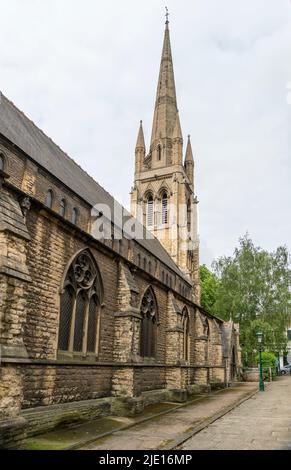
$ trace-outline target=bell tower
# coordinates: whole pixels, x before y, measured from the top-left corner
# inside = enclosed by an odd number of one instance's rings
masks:
[[[140,124],[135,153],[135,169],[134,184],[131,194],[131,209],[132,215],[138,218],[143,225],[158,238],[178,266],[193,283],[194,300],[200,304],[199,267],[199,245],[197,231],[197,199],[194,186],[194,161],[190,138],[188,137],[185,159],[183,157],[183,138],[177,102],[174,72],[171,48],[168,14],[167,16],[154,113],[150,145],[147,153],[145,143],[142,120]]]

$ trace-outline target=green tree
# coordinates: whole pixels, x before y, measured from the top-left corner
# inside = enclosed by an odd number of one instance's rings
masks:
[[[213,309],[213,305],[214,305],[217,299],[218,282],[219,282],[215,274],[210,271],[205,265],[200,266],[200,273],[201,295],[201,304],[203,308],[212,313],[214,313]]]
[[[290,325],[291,311],[291,274],[288,249],[284,247],[280,247],[273,252],[268,252],[254,245],[247,233],[239,242],[239,247],[235,249],[233,257],[221,257],[213,263],[214,272],[218,279],[216,298],[212,311],[225,320],[232,319],[240,324],[241,336],[241,341],[244,356],[253,355],[252,351],[256,350],[257,342],[255,334],[258,329],[264,329],[264,346],[274,352],[285,349],[286,343],[286,328]]]
[[[273,380],[276,376],[276,357],[273,353],[269,352],[262,352],[262,365],[264,374],[270,381],[270,369],[271,367],[272,375]],[[259,354],[257,354],[255,360],[257,365],[259,362]]]
[[[243,345],[243,363],[250,365],[257,365],[256,355],[257,357],[258,343],[256,334],[259,330],[263,333],[264,343],[264,347],[273,350],[273,329],[271,325],[265,321],[260,319],[250,321],[250,324],[245,326],[241,328],[241,333],[240,340]]]

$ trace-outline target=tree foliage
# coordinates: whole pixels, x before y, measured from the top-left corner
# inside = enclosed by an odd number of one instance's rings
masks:
[[[245,357],[254,356],[257,345],[256,333],[260,328],[264,334],[264,347],[271,351],[280,351],[286,348],[286,329],[290,325],[291,311],[291,273],[288,249],[283,246],[278,248],[273,252],[269,252],[254,245],[247,233],[239,242],[239,246],[236,248],[232,257],[221,257],[213,263],[214,273],[209,272],[204,273],[204,267],[201,268],[202,304],[206,308],[226,320],[231,319],[235,322],[240,323],[241,343]]]
[[[252,320],[249,325],[241,325],[241,334],[240,341],[243,348],[243,360],[245,364],[252,365],[256,365],[257,363],[256,357],[258,346],[257,336],[257,332],[260,331],[263,333],[263,340],[264,348],[270,351],[280,351],[285,349],[286,345],[286,336],[285,329],[274,331],[274,329],[270,323],[265,321],[262,319]]]
[[[201,294],[201,304],[203,308],[212,313],[214,313],[213,308],[217,298],[218,282],[216,275],[209,270],[204,264],[200,268],[200,272]]]
[[[271,375],[269,370],[271,367],[272,373],[273,380],[276,376],[276,369],[277,371],[276,362],[276,357],[273,353],[269,352],[262,352],[262,366],[265,377],[266,375],[270,380],[270,375]],[[255,358],[256,365],[257,364],[259,364],[259,354],[257,354]]]

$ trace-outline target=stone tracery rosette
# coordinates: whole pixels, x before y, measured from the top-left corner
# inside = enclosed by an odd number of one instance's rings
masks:
[[[93,261],[92,257],[88,251],[84,251],[78,255],[72,264],[67,275],[64,287],[71,286],[75,292],[83,291],[88,297],[92,297],[95,293],[100,300],[103,296],[101,290],[100,276],[95,266],[95,262]]]

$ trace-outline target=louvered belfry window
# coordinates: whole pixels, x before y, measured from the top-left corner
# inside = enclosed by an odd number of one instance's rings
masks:
[[[141,329],[140,352],[142,357],[155,357],[156,353],[156,342],[157,320],[157,305],[154,294],[152,288],[148,288],[142,300],[141,307],[141,313],[142,317],[141,322]]]
[[[96,263],[89,250],[85,250],[78,254],[69,267],[65,279],[61,296],[58,347],[59,351],[74,353],[93,353],[98,354],[98,350],[100,323],[100,308],[102,304],[103,294],[102,280]]]
[[[164,193],[162,197],[162,224],[167,224],[168,222],[168,200],[167,193]]]
[[[149,195],[147,199],[147,226],[153,226],[154,219],[153,214],[154,216],[154,203],[152,195]]]

